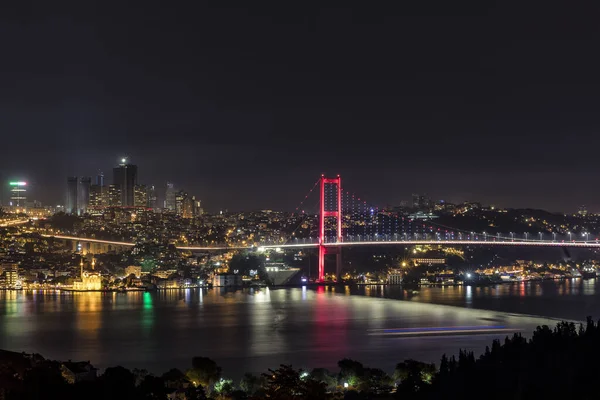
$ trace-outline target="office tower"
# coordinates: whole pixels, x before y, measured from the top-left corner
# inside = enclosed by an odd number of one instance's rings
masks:
[[[151,185],[148,190],[148,207],[154,209],[158,208],[157,207],[157,200],[156,189],[154,185]]]
[[[78,215],[82,215],[86,213],[89,205],[90,199],[90,195],[91,177],[81,177],[79,182],[77,202]]]
[[[122,205],[121,200],[122,197],[120,187],[117,185],[112,184],[108,186],[107,204],[110,206],[120,206]]]
[[[27,183],[23,181],[9,181],[10,191],[10,205],[18,207],[25,207],[26,197],[26,187]]]
[[[97,177],[96,175],[96,180],[95,185],[99,186],[100,187],[104,187],[104,177],[103,172],[99,171]]]
[[[78,177],[67,177],[67,188],[65,208],[65,213],[70,214],[77,214],[78,208],[77,200],[78,196]]]
[[[176,211],[176,193],[174,184],[170,182],[167,182],[165,197],[165,208],[170,211]]]
[[[187,193],[182,190],[178,192],[177,192],[175,196],[175,211],[177,215],[182,216],[183,214],[183,206],[184,200],[187,196]]]
[[[135,186],[137,183],[137,165],[127,164],[127,159],[123,158],[120,165],[114,168],[113,169],[113,184],[117,186],[120,190],[121,196],[121,206],[133,206],[135,202],[134,199],[134,194]]]
[[[139,207],[147,207],[148,203],[148,196],[147,187],[144,185],[135,185],[134,190],[134,206]]]

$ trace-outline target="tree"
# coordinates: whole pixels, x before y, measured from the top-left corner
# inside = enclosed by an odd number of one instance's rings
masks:
[[[242,378],[239,385],[240,389],[244,391],[247,394],[252,396],[260,390],[264,380],[260,377],[250,373],[246,373]]]
[[[310,372],[310,377],[316,381],[324,383],[329,391],[333,391],[337,385],[337,381],[336,377],[331,374],[328,369],[322,368],[315,368]]]
[[[359,378],[363,376],[364,372],[364,367],[362,363],[349,359],[345,358],[337,362],[340,369],[339,378],[341,384],[347,383],[351,386],[357,386],[359,382]]]
[[[194,385],[201,385],[209,389],[218,381],[221,376],[221,368],[212,359],[205,357],[194,357],[192,360],[192,368],[187,371],[186,375]]]
[[[231,394],[234,390],[233,381],[228,379],[221,378],[220,380],[216,382],[214,386],[214,390],[217,394],[222,396]]]
[[[107,368],[105,372],[101,377],[102,388],[103,388],[105,398],[118,397],[126,398],[126,396],[130,398],[134,396],[135,388],[135,377],[133,373],[127,369],[121,366]]]
[[[436,371],[434,364],[429,364],[414,360],[409,359],[397,364],[394,373],[394,379],[401,381],[397,392],[404,394],[412,394],[422,390],[425,386],[430,384]]]
[[[300,376],[300,371],[294,369],[289,365],[282,365],[276,370],[269,369],[269,373],[262,375],[265,379],[264,394],[265,398],[281,400],[296,399],[322,399],[327,397],[326,394],[325,384],[317,381],[309,377],[302,379]]]
[[[146,375],[141,382],[138,388],[138,392],[141,398],[146,399],[152,399],[161,400],[166,399],[168,390],[165,386],[165,382],[162,378],[151,375]]]

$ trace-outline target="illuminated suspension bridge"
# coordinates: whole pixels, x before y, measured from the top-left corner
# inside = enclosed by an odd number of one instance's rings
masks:
[[[286,241],[259,243],[243,246],[220,245],[210,246],[176,246],[181,251],[211,251],[216,250],[292,248],[318,248],[318,279],[322,282],[324,275],[326,254],[334,254],[336,259],[336,271],[338,275],[341,271],[342,259],[342,249],[347,247],[362,246],[456,245],[461,246],[496,246],[600,248],[600,241],[585,234],[580,241],[570,233],[560,236],[556,233],[540,233],[536,235],[526,232],[520,235],[513,232],[505,234],[490,234],[483,232],[468,232],[439,225],[432,221],[407,217],[395,212],[370,205],[363,198],[342,189],[340,175],[332,178],[321,176],[316,182],[296,209],[297,213],[302,216],[299,226],[311,217],[318,215],[318,224],[315,237],[290,238]],[[79,237],[54,235],[43,235],[48,237],[117,246],[135,246],[134,242],[121,242]],[[303,208],[317,187],[319,196],[317,201],[318,211],[308,210]]]

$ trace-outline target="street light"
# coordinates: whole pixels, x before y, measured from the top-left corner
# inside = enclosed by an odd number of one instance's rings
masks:
[[[543,239],[543,233],[541,232],[539,232],[540,240],[541,242]]]
[[[556,241],[556,234],[557,236],[556,232],[554,232],[552,233],[553,237],[553,241]]]
[[[572,236],[572,232],[569,231],[567,232],[569,236],[569,241],[571,241]]]
[[[509,232],[511,236],[511,240],[514,241],[514,232]]]
[[[526,242],[528,239],[528,234],[530,233],[526,232],[524,233],[525,237]]]

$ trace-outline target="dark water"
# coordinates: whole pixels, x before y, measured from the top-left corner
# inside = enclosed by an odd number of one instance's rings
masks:
[[[345,357],[355,358],[369,365],[391,370],[397,362],[410,358],[433,362],[438,361],[442,353],[456,353],[460,347],[480,352],[495,338],[501,338],[514,330],[529,334],[537,325],[557,323],[547,317],[582,320],[587,315],[600,315],[600,289],[595,281],[575,281],[504,285],[487,288],[427,288],[412,296],[398,287],[375,286],[356,288],[344,287],[311,289],[299,288],[291,289],[230,291],[218,290],[187,290],[150,293],[73,293],[0,291],[0,348],[17,351],[38,352],[49,358],[88,360],[100,368],[120,364],[130,368],[137,367],[160,373],[172,367],[187,368],[193,355],[212,357],[222,366],[226,375],[237,378],[247,371],[263,372],[282,363],[290,363],[297,367],[335,367],[338,360]],[[419,331],[431,328],[444,328],[437,336],[382,334],[397,328],[414,328]],[[490,334],[475,334],[461,331],[483,326],[506,330]]]

